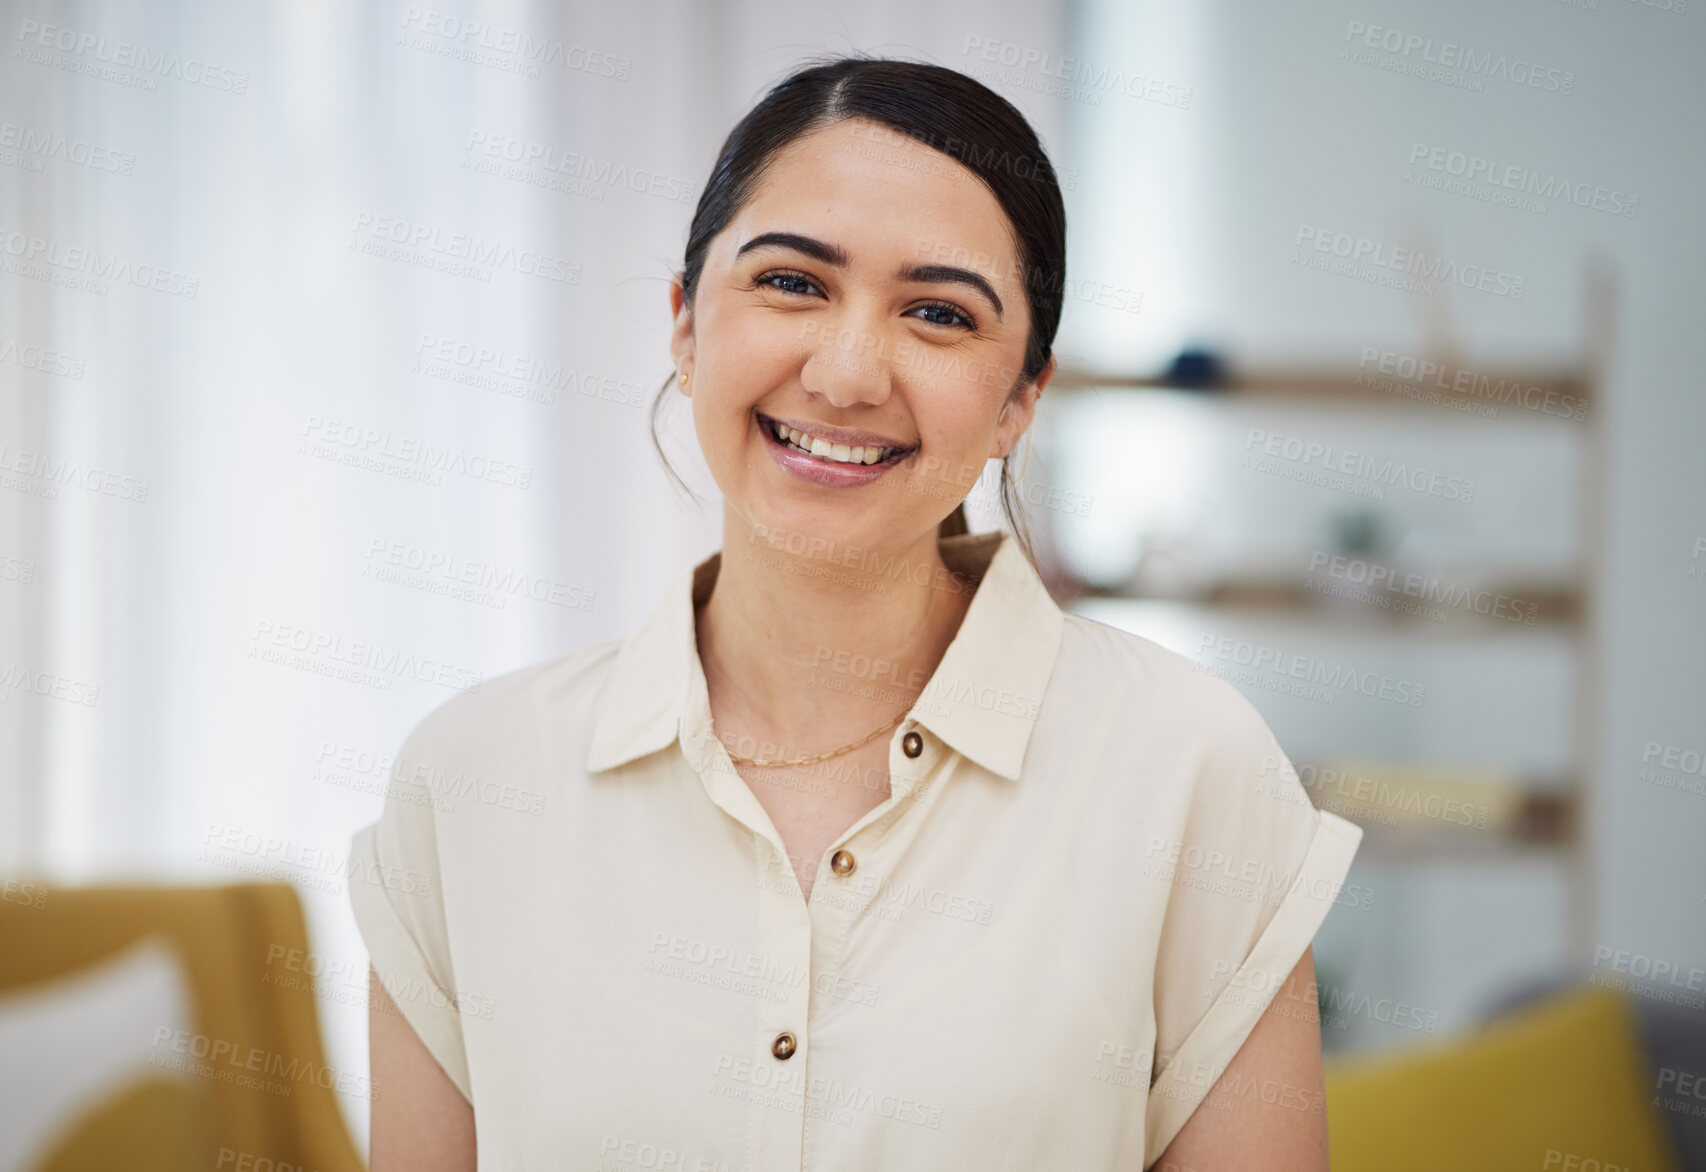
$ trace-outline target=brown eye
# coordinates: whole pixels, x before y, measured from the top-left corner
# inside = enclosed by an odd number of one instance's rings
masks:
[[[931,302],[917,308],[914,313],[929,312],[940,316],[927,317],[923,319],[933,324],[968,330],[976,330],[976,322],[972,317],[957,307],[945,302]]]
[[[779,271],[764,274],[756,279],[755,286],[768,286],[790,294],[808,295],[817,288],[815,284],[803,274],[792,272]]]

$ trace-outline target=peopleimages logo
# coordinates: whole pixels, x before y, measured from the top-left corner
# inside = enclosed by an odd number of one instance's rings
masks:
[[[522,29],[499,26],[429,9],[409,7],[403,18],[398,42],[408,47],[532,77],[540,77],[542,64],[625,81],[629,78],[633,62],[630,58],[556,40],[540,38]]]
[[[172,269],[81,246],[66,245],[59,241],[0,226],[0,257],[5,263],[5,271],[67,287],[103,294],[107,292],[106,281],[192,299],[199,293],[199,277]]]
[[[502,134],[477,129],[470,132],[466,148],[471,156],[485,156],[474,160],[472,169],[488,171],[481,163],[506,163],[543,175],[562,176],[591,183],[591,196],[602,200],[604,188],[621,189],[670,201],[693,203],[698,194],[692,184],[677,177],[607,158],[600,158]],[[503,177],[528,178],[524,172]]]
[[[1699,750],[1655,741],[1647,741],[1641,756],[1642,766],[1636,778],[1661,787],[1706,796],[1706,754]]]
[[[1270,645],[1205,633],[1201,638],[1196,653],[1199,659],[1211,653],[1219,660],[1316,684],[1416,707],[1424,705],[1426,694],[1425,685],[1371,671],[1364,671],[1342,664],[1299,653],[1288,653]]]
[[[564,283],[579,284],[581,270],[580,264],[500,241],[487,240],[476,235],[448,232],[434,226],[415,223],[392,216],[361,211],[355,217],[353,248],[365,242],[373,246],[360,250],[414,263],[427,263],[434,260],[458,262],[475,268],[471,271],[453,268],[444,269],[459,275],[479,276],[480,269],[506,269],[516,273]],[[384,252],[385,244],[403,250],[395,254]]]
[[[1251,454],[1282,460],[1297,466],[1317,469],[1326,474],[1338,474],[1375,485],[1407,487],[1414,491],[1444,499],[1468,503],[1473,501],[1476,485],[1474,479],[1451,476],[1419,466],[1413,468],[1401,460],[1371,456],[1332,445],[1253,428],[1249,432],[1245,446],[1244,466],[1268,471],[1260,463],[1251,461]]]
[[[822,1076],[808,1075],[806,1067],[783,1069],[769,1058],[757,1062],[744,1055],[718,1054],[712,1072],[716,1079],[715,1093],[738,1099],[749,1098],[724,1085],[725,1080],[748,1088],[773,1092],[776,1107],[799,1114],[802,1108],[817,1108],[824,1116],[840,1123],[849,1110],[871,1114],[891,1120],[940,1130],[945,1107],[864,1085]],[[756,1102],[771,1102],[767,1097],[757,1097]]]
[[[376,1101],[383,1083],[379,1080],[347,1072],[307,1059],[291,1057],[244,1043],[161,1025],[154,1030],[153,1048],[147,1063],[188,1071],[238,1085],[255,1085],[245,1079],[257,1075],[299,1085],[304,1083]],[[277,1083],[257,1088],[288,1096],[292,1088]]]
[[[59,487],[79,487],[91,492],[137,503],[146,503],[149,490],[149,481],[86,465],[74,460],[54,459],[45,454],[16,450],[0,443],[0,487],[12,488],[49,499],[56,499]]]
[[[1313,979],[1297,991],[1304,1000],[1319,1007],[1326,1016],[1337,1019],[1341,1028],[1349,1017],[1363,1016],[1375,1022],[1436,1034],[1441,1016],[1439,1011],[1430,1011],[1385,997],[1378,997]],[[1261,1004],[1263,1008],[1284,989],[1288,974],[1258,966],[1235,968],[1230,962],[1216,959],[1211,968],[1210,985],[1217,984],[1230,974],[1224,990],[1239,990],[1251,995],[1243,1003],[1251,1005]]]
[[[1641,953],[1634,953],[1604,945],[1595,947],[1593,966],[1596,970],[1604,966],[1614,972],[1629,975],[1637,979],[1695,992],[1706,990],[1706,969],[1699,966],[1685,966],[1677,962]]]
[[[312,413],[307,416],[297,453],[379,471],[401,474],[438,486],[441,473],[456,473],[475,480],[526,490],[531,486],[533,469],[502,459],[409,436],[399,437],[387,429],[325,419]]]
[[[0,364],[8,364],[58,377],[82,380],[88,359],[26,343],[21,345],[14,339],[0,335]]]
[[[1446,607],[1459,607],[1478,614],[1533,626],[1539,613],[1538,603],[1483,589],[1479,590],[1415,572],[1399,572],[1392,567],[1317,549],[1311,553],[1309,568],[1311,575],[1324,571],[1327,576],[1358,586],[1367,586],[1366,595],[1378,599],[1380,591],[1405,595]],[[1312,577],[1305,587],[1319,589]]]
[[[480,672],[370,641],[347,640],[341,635],[268,619],[257,620],[247,657],[266,663],[297,669],[389,690],[394,679],[409,678],[462,691],[478,691],[484,675]]]
[[[1095,64],[1079,58],[1057,56],[1044,50],[1001,39],[967,35],[962,54],[1024,73],[1033,72],[1040,77],[1069,84],[1059,95],[1098,105],[1102,93],[1116,93],[1181,109],[1188,108],[1193,97],[1191,88],[1145,76],[1131,71]]]
[[[1349,233],[1307,224],[1298,226],[1293,249],[1299,251],[1306,247],[1351,263],[1395,271],[1420,280],[1453,284],[1466,289],[1519,299],[1524,295],[1526,281],[1523,277],[1480,265],[1460,263],[1437,254],[1430,255],[1423,249],[1395,246]]]
[[[1366,64],[1386,64],[1377,60],[1364,60],[1368,55],[1355,52],[1360,49],[1373,49],[1400,59],[1403,64],[1433,66],[1475,79],[1500,80],[1566,96],[1573,94],[1575,79],[1574,72],[1542,66],[1521,57],[1513,58],[1503,53],[1481,52],[1461,44],[1351,19],[1344,37],[1347,47],[1343,55]]]
[[[366,556],[368,564],[360,576],[391,582],[504,609],[509,598],[518,596],[575,610],[591,611],[597,591],[543,576],[524,574],[510,567],[500,567],[488,562],[377,536],[370,539]]]
[[[275,943],[268,946],[266,959],[267,971],[262,973],[260,983],[291,989],[299,989],[363,1008],[369,1008],[369,963],[367,959],[331,958],[309,951]],[[428,978],[399,976],[386,985],[386,991],[394,1003],[424,1002],[438,1009],[452,1009],[460,1014],[490,1019],[494,1016],[495,998],[469,993],[458,988],[445,990]],[[278,1172],[289,1172],[282,1166]]]
[[[14,663],[0,667],[0,703],[5,703],[12,694],[28,693],[92,707],[99,701],[100,685],[78,680],[54,672],[33,670]]]
[[[40,171],[40,160],[49,159],[127,176],[132,174],[136,160],[133,154],[50,131],[44,131],[6,121],[0,123],[0,146],[8,153],[14,151],[34,165],[30,169]],[[1,152],[0,161],[12,161]]]
[[[1525,386],[1519,378],[1511,376],[1493,376],[1427,359],[1375,347],[1363,347],[1358,363],[1357,385],[1437,401],[1439,396],[1428,393],[1436,390],[1467,397],[1467,401],[1487,400],[1486,406],[1508,404],[1545,414],[1578,420],[1586,418],[1587,400],[1564,393],[1556,386],[1544,388],[1532,383]],[[1388,379],[1376,378],[1375,374],[1394,376]]]
[[[342,880],[356,881],[426,898],[432,895],[432,877],[407,868],[365,861],[354,854],[340,854],[323,847],[293,843],[290,839],[210,822],[202,840],[203,848],[199,861],[337,894],[343,894]]]
[[[246,93],[250,74],[246,71],[239,71],[175,53],[157,52],[132,42],[121,40],[110,41],[107,37],[27,19],[21,22],[17,38],[27,48],[50,49],[73,57],[147,75],[150,81],[159,78],[175,79],[239,95]],[[24,57],[24,48],[15,54]],[[51,61],[39,61],[44,64],[58,64]]]
[[[1636,215],[1640,197],[1629,193],[1529,168],[1414,140],[1407,160],[1412,167],[1419,165],[1428,170],[1470,183],[1480,183],[1531,196],[1571,203],[1578,207],[1631,218]]]

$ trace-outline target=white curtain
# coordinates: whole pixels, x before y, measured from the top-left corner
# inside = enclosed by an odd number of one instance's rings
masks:
[[[697,508],[674,495],[646,433],[649,401],[670,369],[666,285],[712,159],[735,119],[803,57],[852,49],[970,67],[987,39],[1058,55],[1066,16],[1051,4],[622,3],[147,3],[24,4],[8,10],[0,99],[0,682],[0,874],[75,883],[112,878],[227,883],[270,873],[301,884],[316,952],[339,970],[365,971],[339,870],[351,831],[378,816],[386,761],[410,726],[460,686],[629,631],[673,573],[718,546],[721,512],[683,411],[668,412],[666,449],[707,500]],[[365,1013],[329,995],[321,1010],[333,1066],[365,1074]],[[1058,148],[1062,104],[1018,89],[1008,94]],[[359,1139],[367,1127],[362,1103],[344,1103]]]

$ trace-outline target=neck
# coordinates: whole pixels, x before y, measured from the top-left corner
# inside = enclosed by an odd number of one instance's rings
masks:
[[[726,509],[724,543],[717,576],[708,599],[696,610],[696,636],[717,734],[725,740],[764,741],[786,756],[831,750],[866,733],[911,706],[935,670],[970,606],[971,584],[951,577],[938,549],[935,531],[892,546],[855,548],[843,545],[792,553],[784,542],[773,543],[745,518]]]

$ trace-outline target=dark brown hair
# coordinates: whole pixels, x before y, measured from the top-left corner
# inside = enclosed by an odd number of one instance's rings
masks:
[[[1031,126],[1013,105],[977,80],[954,70],[933,64],[844,55],[801,67],[773,87],[727,136],[697,204],[684,251],[683,282],[686,305],[691,308],[709,244],[746,203],[773,156],[796,139],[851,117],[870,120],[942,153],[970,170],[989,188],[1012,225],[1031,315],[1023,367],[1010,393],[1010,399],[1037,377],[1049,361],[1063,305],[1065,265],[1065,211],[1056,175]],[[1035,561],[1004,457],[999,494],[1005,516],[1028,560]],[[669,475],[685,489],[657,440],[657,415],[674,379],[672,375],[651,405],[652,438]],[[938,527],[941,537],[969,532],[962,502]]]

